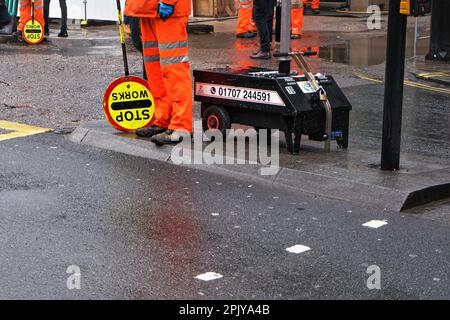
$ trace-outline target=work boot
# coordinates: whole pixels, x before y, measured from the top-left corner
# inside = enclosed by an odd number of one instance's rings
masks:
[[[158,145],[173,144],[179,143],[183,141],[183,137],[189,135],[188,133],[179,131],[171,130],[166,130],[165,132],[155,135],[151,138],[151,142],[152,142]]]
[[[318,9],[312,9],[313,14],[317,14],[315,15],[320,14],[320,10]]]
[[[256,53],[251,55],[250,58],[253,59],[268,60],[272,57],[271,56],[270,52],[265,52],[261,50]]]
[[[301,39],[302,37],[302,35],[296,34],[291,34],[291,39]]]
[[[23,31],[19,30],[17,32],[17,41],[21,43],[26,41],[24,39],[22,33],[22,32]]]
[[[58,33],[58,37],[62,37],[64,38],[68,37],[68,34],[66,30],[61,30],[59,34]]]
[[[160,127],[154,124],[149,127],[145,127],[137,129],[135,133],[136,133],[136,135],[140,137],[144,137],[149,138],[154,136],[155,135],[162,133],[168,129],[166,128]]]
[[[252,38],[256,37],[256,32],[250,31],[246,31],[248,32],[236,34],[236,37],[239,38]]]

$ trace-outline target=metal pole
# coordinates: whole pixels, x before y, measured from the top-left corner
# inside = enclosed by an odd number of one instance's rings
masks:
[[[124,65],[125,76],[129,76],[129,69],[127,55],[125,39],[125,35],[123,23],[122,13],[120,0],[116,0],[118,13],[118,19],[120,35],[122,49]]]
[[[32,7],[31,14],[32,22],[34,25],[35,15],[35,0],[32,0]]]
[[[400,14],[400,0],[391,0],[389,3],[389,11],[387,39],[386,69],[385,74],[385,88],[383,118],[383,130],[381,160],[381,170],[398,170],[400,165],[400,154],[401,132],[402,114],[403,92],[404,74],[405,54],[406,38],[407,16]]]
[[[291,15],[291,0],[282,0],[281,17],[281,28],[280,51],[282,53],[290,53],[290,35]],[[290,56],[279,57],[279,73],[290,75],[290,64],[291,60]]]
[[[418,56],[417,55],[417,48],[418,32],[418,17],[415,17],[415,21],[414,34],[414,57]]]

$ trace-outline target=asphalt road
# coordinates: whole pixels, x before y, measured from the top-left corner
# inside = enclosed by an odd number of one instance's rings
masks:
[[[74,144],[61,135],[49,133],[0,142],[0,298],[75,299],[91,298],[120,299],[327,299],[344,298],[379,299],[450,298],[450,251],[450,226],[415,215],[373,210],[348,203],[244,181],[238,178],[222,176]],[[68,290],[66,269],[73,264],[81,269],[81,289]],[[374,264],[381,269],[380,289],[369,290],[366,284],[369,276],[366,269]],[[203,282],[195,277],[207,272],[219,273],[223,278]],[[376,229],[361,226],[370,220],[386,220],[387,224]],[[304,245],[312,250],[297,254],[285,250],[295,245]]]

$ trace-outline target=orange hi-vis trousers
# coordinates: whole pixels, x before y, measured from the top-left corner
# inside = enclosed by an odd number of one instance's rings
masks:
[[[319,9],[320,4],[320,0],[311,0],[311,9]],[[303,4],[307,6],[308,0],[303,0]]]
[[[240,34],[248,32],[256,31],[257,29],[252,17],[253,5],[253,0],[239,0],[238,16],[237,29],[236,34]]]
[[[32,1],[30,0],[20,0],[20,22],[18,28],[18,30],[23,30],[24,25],[27,21],[31,19],[32,15]],[[35,7],[34,16],[36,20],[40,22],[43,26],[45,25],[43,7],[43,0],[36,0],[35,3]]]
[[[155,125],[173,130],[192,132],[192,108],[193,104],[191,75],[188,54],[187,16],[180,17],[170,17],[164,21],[159,18],[141,18],[141,29],[143,48],[144,61],[148,80],[150,85],[150,89],[155,99]]]
[[[291,34],[298,35],[302,35],[304,9],[301,0],[292,0],[291,15]]]

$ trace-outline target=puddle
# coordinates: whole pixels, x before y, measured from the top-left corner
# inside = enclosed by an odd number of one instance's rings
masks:
[[[74,56],[95,55],[107,55],[120,56],[122,53],[121,49],[117,46],[95,46],[93,47],[82,47],[62,48],[60,49],[63,55],[66,56]]]
[[[386,35],[375,37],[351,39],[327,46],[312,47],[313,51],[318,51],[318,57],[331,62],[340,63],[360,67],[364,67],[376,65],[383,63],[386,58]],[[417,42],[416,55],[425,55],[429,50],[429,39],[419,39]],[[414,57],[414,37],[413,33],[408,33],[406,51],[406,58]]]

